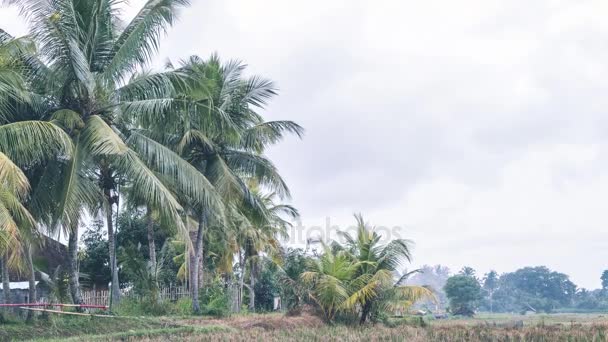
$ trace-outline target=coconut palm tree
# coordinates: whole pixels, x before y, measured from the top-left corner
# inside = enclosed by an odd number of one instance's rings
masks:
[[[171,191],[156,173],[163,175],[175,188],[201,206],[214,206],[214,189],[199,172],[170,150],[164,151],[163,161],[142,158],[140,146],[130,139],[131,119],[138,116],[161,117],[182,104],[175,96],[175,86],[181,76],[174,72],[153,73],[141,72],[151,60],[159,45],[161,36],[175,20],[179,9],[187,4],[188,0],[149,0],[128,24],[123,25],[118,15],[120,1],[108,0],[77,1],[73,0],[40,1],[36,0],[3,0],[6,4],[17,5],[31,27],[29,37],[37,45],[38,53],[26,59],[29,90],[40,99],[38,108],[42,117],[59,125],[70,135],[74,146],[72,158],[57,161],[44,176],[54,187],[54,205],[46,203],[52,210],[49,228],[60,228],[69,233],[70,275],[71,290],[74,302],[81,303],[76,261],[78,226],[85,209],[102,212],[107,224],[112,274],[112,296],[115,303],[119,298],[119,282],[116,262],[113,211],[117,209],[121,185],[128,185],[135,197],[155,208],[168,220],[172,220],[181,232],[186,233],[180,214],[183,209]]]
[[[345,303],[348,299],[351,293],[350,289],[358,264],[353,262],[352,258],[344,251],[333,251],[329,246],[324,244],[323,247],[324,252],[319,258],[308,260],[307,265],[307,271],[301,274],[301,280],[307,285],[311,287],[309,296],[318,306],[321,310],[326,321],[332,323],[337,313],[345,309]]]
[[[381,237],[374,229],[367,224],[359,213],[355,217],[357,224],[357,235],[353,237],[347,232],[339,232],[340,236],[344,238],[346,243],[341,247],[349,253],[359,264],[354,276],[361,278],[363,282],[356,284],[348,299],[344,304],[347,308],[361,307],[360,324],[365,323],[370,314],[375,315],[381,312],[400,310],[405,310],[417,300],[423,297],[432,297],[431,291],[424,287],[402,285],[403,277],[395,282],[394,277],[405,262],[411,262],[411,249],[412,241],[405,239],[395,239],[385,244],[381,243]]]
[[[260,186],[273,192],[283,199],[289,197],[289,189],[271,161],[263,155],[266,147],[280,141],[286,133],[303,134],[303,128],[290,121],[266,121],[254,110],[263,108],[276,93],[273,83],[258,76],[246,78],[242,75],[246,65],[236,61],[222,64],[216,55],[205,61],[195,56],[183,62],[174,72],[186,77],[175,87],[181,89],[179,99],[185,104],[176,115],[158,115],[149,111],[138,117],[138,122],[142,129],[132,135],[133,141],[146,151],[148,159],[162,160],[165,146],[177,152],[210,182],[222,198],[225,207],[232,203],[243,204],[258,211],[258,215],[266,215],[263,203],[253,195],[246,182],[254,178]],[[193,311],[200,312],[198,300],[199,265],[203,254],[203,238],[205,230],[213,221],[218,226],[225,226],[226,221],[189,199],[187,194],[182,194],[182,203],[189,203],[189,211],[198,223],[191,269],[191,286],[193,293]]]
[[[386,244],[381,244],[381,237],[374,229],[366,224],[361,215],[355,215],[357,223],[357,235],[353,237],[348,232],[338,232],[345,240],[344,245],[334,241],[331,245],[324,245],[324,252],[319,259],[309,261],[308,270],[301,275],[304,282],[312,286],[311,297],[321,308],[328,322],[332,322],[338,312],[343,311],[357,312],[362,325],[370,315],[375,316],[380,313],[406,309],[419,299],[426,297],[433,297],[432,292],[425,287],[402,285],[406,275],[395,281],[395,274],[405,261],[409,262],[411,258],[410,246],[412,241],[401,239],[393,240]]]
[[[25,251],[30,277],[30,285],[34,276],[31,258],[31,241],[36,231],[36,221],[24,203],[29,202],[31,185],[26,174],[41,167],[44,162],[59,157],[69,157],[72,150],[72,146],[68,135],[54,124],[31,119],[23,110],[32,106],[22,73],[24,53],[30,53],[32,47],[28,39],[16,39],[0,29],[0,252],[5,298],[10,301],[8,287],[9,282],[8,275],[9,259],[14,265]],[[30,286],[31,299],[35,301],[35,288]]]
[[[249,180],[250,193],[256,197],[258,202],[263,205],[263,210],[249,206],[247,202],[243,202],[240,206],[232,206],[229,227],[232,233],[233,245],[237,246],[237,251],[240,271],[239,284],[241,296],[243,287],[247,287],[249,294],[249,310],[255,310],[255,295],[254,290],[257,276],[259,272],[259,258],[264,257],[269,257],[276,260],[281,253],[280,240],[288,238],[288,229],[291,225],[291,221],[299,217],[298,211],[291,205],[275,203],[276,197],[275,193],[263,194],[254,180]],[[244,285],[245,271],[249,264],[249,285]],[[239,298],[239,305],[242,299]]]

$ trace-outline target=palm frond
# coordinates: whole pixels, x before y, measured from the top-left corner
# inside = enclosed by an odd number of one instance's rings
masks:
[[[142,156],[143,160],[155,170],[167,177],[175,184],[177,189],[189,198],[194,201],[194,204],[218,214],[221,218],[222,205],[220,197],[216,190],[203,174],[173,151],[163,145],[136,132],[133,132],[127,143]]]
[[[128,150],[127,146],[119,135],[100,117],[96,115],[91,115],[87,120],[81,135],[82,147],[94,155],[100,156],[105,155],[120,155],[125,154]]]
[[[242,133],[241,138],[242,144],[244,149],[251,150],[261,153],[269,146],[275,144],[284,138],[285,133],[291,133],[296,135],[297,137],[302,138],[304,130],[301,126],[291,121],[270,121],[268,122],[264,122],[253,126],[247,129]]]
[[[188,231],[180,215],[180,213],[183,209],[171,192],[155,174],[139,157],[134,151],[129,149],[126,153],[117,156],[113,162],[115,168],[131,182],[130,189],[134,198],[143,203],[147,203],[152,207],[157,209],[167,220],[171,220],[176,226],[179,233],[188,238]]]
[[[59,155],[69,155],[72,151],[72,145],[71,140],[67,134],[60,128],[52,123],[39,121],[23,121],[0,126],[0,151],[5,154],[18,165],[26,165],[39,162]]]
[[[148,0],[143,7],[127,26],[116,41],[112,50],[111,57],[105,69],[103,77],[108,80],[121,79],[125,77],[128,73],[135,71],[137,67],[147,64],[151,60],[154,53],[158,50],[160,37],[175,21],[178,9],[189,4],[189,0]]]
[[[233,150],[225,154],[226,164],[237,173],[244,176],[256,179],[260,184],[277,193],[282,198],[290,198],[290,191],[286,183],[281,176],[273,163],[265,157],[251,153]]]

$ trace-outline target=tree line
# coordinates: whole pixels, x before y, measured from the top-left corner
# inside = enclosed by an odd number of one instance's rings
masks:
[[[450,276],[448,268],[438,266],[432,267],[426,266],[421,269],[425,272],[410,279],[415,283],[422,281],[431,284],[437,292],[442,307],[455,314],[470,316],[479,311],[487,312],[512,313],[592,312],[602,311],[608,309],[608,271],[604,271],[601,276],[602,285],[600,289],[590,290],[580,288],[570,280],[566,274],[551,270],[546,266],[525,267],[512,272],[508,272],[501,274],[493,270],[479,277],[472,267],[464,267],[456,274]],[[425,303],[428,308],[430,303]]]

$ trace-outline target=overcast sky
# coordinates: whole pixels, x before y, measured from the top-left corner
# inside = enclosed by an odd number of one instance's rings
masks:
[[[216,51],[225,59],[238,58],[249,64],[250,71],[276,80],[281,94],[267,109],[267,118],[295,120],[307,129],[305,140],[290,139],[269,152],[291,186],[294,204],[301,210],[303,227],[325,226],[327,221],[344,228],[353,223],[352,213],[361,212],[371,223],[389,227],[392,234],[415,240],[414,265],[443,264],[455,271],[468,264],[482,274],[492,268],[502,273],[527,265],[543,265],[568,274],[577,285],[597,289],[601,272],[608,267],[608,70],[608,2],[601,0],[501,0],[358,1],[348,0],[207,0],[194,2],[164,40],[158,60],[177,60],[196,54],[205,57]],[[0,9],[0,27],[16,35],[27,31],[12,9]],[[144,1],[130,1],[137,8]]]

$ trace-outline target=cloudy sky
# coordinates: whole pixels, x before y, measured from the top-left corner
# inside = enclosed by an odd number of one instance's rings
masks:
[[[345,228],[353,223],[352,213],[360,212],[375,225],[388,227],[386,232],[415,240],[414,265],[443,264],[455,271],[467,264],[482,273],[494,268],[501,273],[528,265],[545,265],[568,274],[580,286],[597,288],[601,271],[608,268],[608,115],[608,2],[601,0],[465,0],[393,1],[321,0],[293,1],[271,0],[199,0],[182,13],[180,21],[168,34],[159,53],[158,64],[168,58],[175,61],[193,54],[205,56],[217,51],[223,58],[238,58],[248,63],[250,72],[276,80],[281,92],[265,113],[270,119],[292,119],[307,129],[305,140],[290,139],[270,152],[292,188],[293,202],[302,212],[302,226],[311,231],[324,231],[326,224]],[[0,26],[13,34],[26,34],[26,28],[12,9],[0,9]],[[127,8],[126,15],[132,15],[136,9]],[[137,8],[143,0],[130,1]]]

